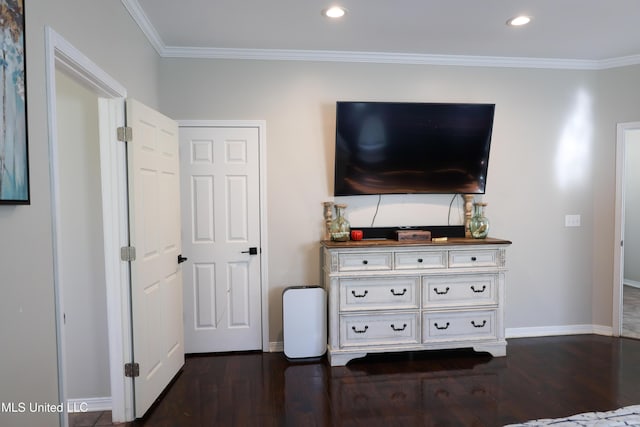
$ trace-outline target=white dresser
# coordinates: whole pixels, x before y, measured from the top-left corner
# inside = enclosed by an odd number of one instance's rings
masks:
[[[328,294],[329,339],[327,352],[331,366],[344,365],[354,358],[362,357],[369,353],[473,347],[476,351],[486,351],[495,356],[506,356],[506,343],[504,335],[504,314],[506,262],[506,249],[512,242],[493,238],[479,239],[450,238],[447,242],[401,242],[393,240],[371,240],[340,242],[322,241],[323,284]]]

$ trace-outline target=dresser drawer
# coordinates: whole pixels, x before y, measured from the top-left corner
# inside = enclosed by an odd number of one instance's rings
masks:
[[[457,275],[446,275],[422,276],[422,282],[423,287],[422,294],[423,308],[436,308],[456,306],[472,306],[497,304],[497,276],[494,274],[489,274]]]
[[[415,344],[419,342],[419,315],[416,311],[411,313],[389,313],[370,315],[340,315],[340,347],[368,345],[407,344]]]
[[[370,252],[368,253],[340,253],[338,256],[338,270],[342,272],[349,271],[369,271],[392,270],[392,252]]]
[[[498,250],[453,250],[449,252],[449,268],[472,267],[493,267],[498,266]]]
[[[395,269],[399,270],[408,269],[420,269],[441,268],[445,268],[447,259],[445,251],[408,251],[404,252],[395,252]]]
[[[452,341],[497,338],[496,327],[496,310],[474,311],[463,312],[427,312],[423,314],[423,342]]]
[[[370,310],[377,309],[404,309],[419,308],[419,300],[420,279],[417,275],[407,277],[379,277],[345,278],[340,279],[340,311]]]

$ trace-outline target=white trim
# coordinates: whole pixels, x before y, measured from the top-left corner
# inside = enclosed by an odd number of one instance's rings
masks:
[[[137,0],[122,0],[122,3],[125,7],[131,16],[147,38],[152,46],[161,57],[165,46],[159,34],[146,15]]]
[[[569,69],[578,70],[600,70],[640,64],[640,55],[635,55],[599,60],[548,58],[486,56],[454,55],[442,55],[409,53],[347,51],[315,50],[222,48],[177,46],[166,46],[137,0],[121,0],[123,4],[159,55],[164,58],[192,58],[258,60],[305,61],[360,63],[372,63],[422,65],[438,65],[513,68]]]
[[[620,336],[622,329],[622,284],[624,277],[623,267],[624,251],[621,243],[624,237],[624,168],[625,149],[624,138],[624,133],[627,126],[622,123],[617,124],[616,143],[616,160],[615,179],[616,183],[614,213],[614,228],[613,243],[614,253],[613,276],[613,290],[612,327],[615,335]]]
[[[126,94],[126,89],[52,29],[46,26],[45,38],[46,37],[48,49],[47,53],[54,56],[51,59],[55,61],[55,66],[60,70],[71,76],[75,80],[83,84],[100,96],[109,97],[123,97],[122,93]]]
[[[609,69],[622,67],[636,65],[640,64],[640,54],[638,55],[633,55],[615,58],[606,59],[604,60],[598,61],[599,69]]]
[[[585,324],[583,325],[572,325],[554,326],[534,327],[512,328],[506,328],[505,335],[506,339],[513,338],[537,337],[550,336],[573,335],[589,334],[593,334],[611,336],[612,332],[611,328],[606,326]]]
[[[46,48],[45,57],[47,108],[49,145],[50,173],[50,179],[52,230],[53,271],[55,302],[55,310],[57,353],[58,393],[60,402],[66,401],[66,391],[67,387],[66,378],[64,374],[66,358],[66,353],[64,344],[65,338],[63,323],[61,318],[64,312],[63,303],[64,299],[60,279],[62,275],[62,266],[58,254],[62,253],[61,244],[58,237],[61,226],[60,219],[60,204],[57,196],[60,192],[58,186],[57,169],[58,159],[56,99],[55,71],[56,67],[56,34],[47,27],[45,34],[45,42]],[[64,427],[68,426],[68,420],[64,413],[60,413],[60,424]]]
[[[244,60],[306,61],[329,62],[395,64],[463,66],[484,67],[564,69],[591,70],[601,69],[599,61],[585,60],[513,57],[449,55],[379,52],[298,50],[278,49],[203,48],[195,47],[164,47],[161,52],[161,56],[165,58],[239,59]]]
[[[267,164],[266,156],[267,152],[266,121],[262,120],[177,120],[179,127],[250,127],[258,129],[259,149],[259,174],[260,186],[259,190],[260,218],[260,239],[262,251],[261,254],[261,280],[262,314],[261,318],[262,324],[262,350],[265,352],[271,351],[269,340],[269,302],[268,298],[269,294],[268,277],[268,255],[267,214],[267,200],[266,196],[267,192],[267,174],[266,170]]]
[[[284,352],[284,342],[282,341],[277,341],[275,342],[270,342],[269,345],[268,350],[269,348],[269,352]]]
[[[61,252],[60,231],[60,217],[57,124],[55,73],[59,70],[66,73],[75,81],[89,88],[100,97],[122,100],[126,95],[126,89],[75,48],[51,28],[47,26],[45,30],[45,61],[48,131],[50,158],[51,214],[52,221],[53,267],[56,321],[58,367],[58,389],[60,402],[66,401],[66,352],[64,346],[64,331],[61,314],[64,313],[61,280],[61,263],[59,257]],[[103,204],[103,213],[105,236],[105,265],[107,284],[107,303],[112,404],[113,418],[114,422],[132,420],[133,414],[127,412],[132,403],[130,396],[130,381],[126,382],[121,374],[126,354],[131,351],[130,343],[126,340],[129,323],[129,313],[122,304],[121,286],[128,286],[128,281],[122,282],[123,274],[122,265],[119,261],[119,251],[112,250],[126,225],[119,222],[122,205],[117,203],[120,181],[121,183],[120,169],[113,169],[124,160],[118,148],[105,148],[104,133],[103,126],[115,123],[119,107],[115,107],[107,113],[101,108],[100,119],[109,118],[109,123],[100,122],[100,139]],[[68,426],[66,408],[60,415],[61,426]]]
[[[111,397],[100,397],[96,398],[89,398],[67,399],[67,409],[69,413],[97,412],[106,411],[112,411],[112,401]]]
[[[613,330],[612,327],[603,325],[592,325],[593,329],[593,333],[597,335],[610,336],[614,336]]]
[[[112,422],[132,421],[134,417],[132,380],[123,376],[123,367],[125,363],[132,361],[132,348],[129,283],[129,263],[123,262],[119,259],[120,247],[128,245],[127,185],[126,150],[125,144],[116,140],[115,129],[124,124],[124,98],[108,99],[99,99],[99,135],[101,171],[105,264],[105,271],[108,320],[110,379],[112,399]]]

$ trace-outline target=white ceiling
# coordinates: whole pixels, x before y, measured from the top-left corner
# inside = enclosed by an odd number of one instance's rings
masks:
[[[334,60],[353,58],[373,59],[415,62],[453,61],[458,60],[473,61],[500,60],[507,63],[515,61],[553,65],[566,64],[591,68],[603,67],[613,62],[640,63],[640,0],[273,0],[122,0],[162,56],[254,57],[280,59],[296,59],[296,55],[325,57]],[[321,10],[332,4],[340,4],[348,9],[348,14],[338,22],[321,16]],[[521,28],[508,27],[504,22],[520,13],[534,17],[530,24]]]

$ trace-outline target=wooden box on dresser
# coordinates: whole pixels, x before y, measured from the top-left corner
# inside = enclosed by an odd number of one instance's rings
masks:
[[[329,339],[327,353],[331,366],[342,366],[355,358],[364,357],[367,353],[462,348],[472,347],[477,351],[486,351],[495,356],[506,356],[506,343],[504,331],[504,312],[506,277],[506,250],[511,241],[491,238],[481,239],[451,238],[445,242],[378,240],[367,240],[342,242],[322,241],[323,285],[328,295]]]

